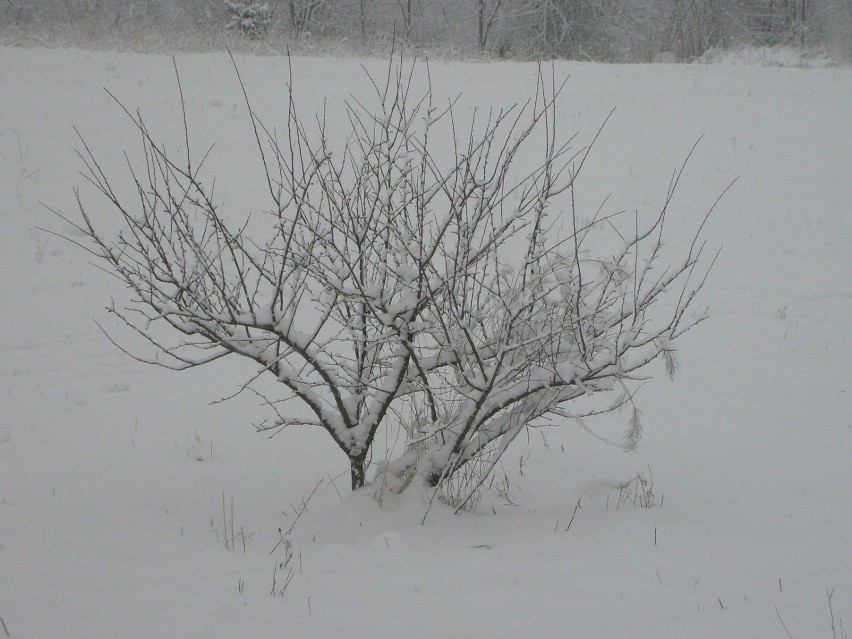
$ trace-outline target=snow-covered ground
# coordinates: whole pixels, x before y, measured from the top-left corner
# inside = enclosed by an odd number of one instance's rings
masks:
[[[604,444],[573,426],[533,432],[508,451],[499,480],[474,513],[456,515],[436,504],[422,526],[423,504],[418,494],[379,505],[368,496],[347,494],[346,460],[322,432],[291,430],[269,441],[251,427],[268,416],[252,397],[208,405],[233,391],[253,370],[237,360],[181,374],[143,366],[112,347],[91,319],[110,325],[103,306],[125,293],[78,249],[35,228],[70,232],[43,204],[74,215],[73,187],[80,184],[75,125],[116,177],[123,171],[122,150],[137,151],[133,129],[101,87],[107,87],[131,108],[140,107],[157,135],[179,149],[182,125],[171,60],[165,56],[0,48],[0,619],[0,636],[15,637],[611,637],[616,638],[841,637],[840,618],[852,623],[852,70],[710,65],[618,66],[560,63],[556,73],[571,75],[559,112],[561,130],[587,143],[610,109],[617,108],[587,166],[579,194],[589,208],[611,193],[607,207],[649,214],[662,202],[671,173],[702,134],[672,209],[669,246],[675,252],[727,184],[740,177],[704,229],[710,247],[724,247],[703,295],[712,317],[684,339],[679,354],[683,369],[673,382],[660,373],[638,393],[646,434],[634,454]],[[262,185],[238,86],[224,54],[178,58],[196,149],[215,144],[209,167],[225,206],[240,212],[262,204]],[[431,62],[432,82],[439,97],[464,91],[460,110],[525,101],[535,84],[534,64]],[[306,114],[326,101],[333,128],[344,98],[368,91],[361,64],[381,73],[381,61],[293,59],[298,97]],[[240,58],[244,80],[261,117],[273,124],[283,107],[286,60]],[[618,489],[638,473],[653,480],[653,507],[642,508],[642,494],[617,508],[621,493],[635,497],[637,483]],[[283,569],[287,544],[278,543],[317,482],[322,482],[292,532],[292,560]],[[616,435],[626,417],[615,415],[592,424],[604,434]],[[237,534],[233,551],[222,539]]]

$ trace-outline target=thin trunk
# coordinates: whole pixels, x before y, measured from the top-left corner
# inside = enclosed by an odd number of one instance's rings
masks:
[[[350,457],[351,486],[353,491],[358,489],[364,486],[366,482],[366,466],[365,459],[362,455],[361,457]]]
[[[485,19],[485,0],[478,0],[478,43],[480,52],[484,52],[486,48]]]

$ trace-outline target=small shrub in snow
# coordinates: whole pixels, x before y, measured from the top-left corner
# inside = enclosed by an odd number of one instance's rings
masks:
[[[676,340],[705,317],[689,313],[705,278],[699,267],[703,247],[696,237],[676,262],[663,264],[662,244],[666,216],[680,173],[675,175],[660,213],[646,223],[631,218],[617,229],[618,216],[580,215],[573,192],[590,148],[575,149],[557,133],[558,85],[539,71],[537,90],[527,104],[481,114],[465,127],[452,104],[436,105],[430,89],[415,94],[415,68],[392,62],[386,78],[374,82],[375,108],[353,101],[347,105],[348,137],[330,140],[323,116],[302,118],[291,98],[282,138],[259,122],[246,98],[272,210],[266,236],[228,224],[189,150],[177,158],[152,138],[140,115],[132,116],[144,142],[145,166],[130,169],[138,189],[132,198],[119,194],[84,143],[88,181],[104,196],[125,227],[119,236],[105,234],[81,199],[78,229],[87,238],[89,250],[135,294],[134,305],[110,310],[160,350],[151,362],[183,370],[233,355],[249,358],[281,384],[281,394],[266,401],[277,417],[260,428],[270,432],[301,424],[323,427],[350,461],[352,489],[365,485],[371,448],[379,428],[395,429],[407,438],[404,452],[378,468],[382,488],[400,492],[413,483],[435,488],[451,487],[461,509],[488,477],[512,441],[529,426],[545,421],[560,422],[633,403],[626,384],[658,358],[672,363]],[[591,231],[614,228],[612,251],[592,255],[586,245]],[[634,445],[641,432],[635,409],[626,444]],[[599,395],[612,398],[588,411],[577,403]],[[538,148],[532,165],[517,159]],[[166,340],[158,325],[169,327],[176,340]]]
[[[265,35],[272,21],[272,11],[268,3],[255,3],[233,2],[229,0],[225,0],[224,4],[230,20],[226,28],[240,30],[251,38],[256,39]]]
[[[624,482],[619,485],[619,493],[616,508],[623,508],[629,505],[641,508],[652,508],[658,504],[657,498],[653,489],[654,485],[652,476],[649,469],[647,474],[643,473],[637,473],[629,480]],[[659,503],[662,506],[662,498]]]

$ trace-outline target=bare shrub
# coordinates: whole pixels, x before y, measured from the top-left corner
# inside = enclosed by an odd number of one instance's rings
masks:
[[[141,135],[145,163],[129,168],[137,191],[131,198],[119,192],[84,140],[81,154],[89,181],[124,225],[118,236],[103,232],[78,192],[80,219],[73,221],[88,251],[133,292],[134,303],[109,310],[156,348],[156,358],[134,353],[135,358],[178,370],[204,365],[233,354],[256,362],[258,374],[280,381],[281,395],[266,400],[276,417],[260,427],[270,434],[291,426],[312,425],[325,429],[349,460],[353,490],[367,482],[367,460],[379,427],[398,429],[407,437],[404,452],[378,468],[384,486],[398,492],[415,482],[439,489],[452,483],[460,509],[486,481],[511,442],[527,427],[546,420],[564,423],[583,414],[574,401],[599,395],[611,397],[591,413],[633,403],[627,384],[658,357],[670,361],[678,339],[706,316],[690,313],[707,271],[699,266],[703,245],[696,236],[678,260],[664,264],[662,247],[667,211],[683,169],[675,173],[660,213],[648,222],[595,212],[583,217],[576,206],[573,190],[591,147],[576,148],[558,133],[556,112],[561,86],[540,70],[535,95],[525,104],[476,113],[464,126],[453,104],[436,105],[430,88],[415,93],[416,65],[391,61],[384,78],[371,78],[376,107],[352,100],[345,109],[351,127],[346,138],[330,140],[324,115],[301,117],[290,93],[283,139],[260,121],[245,97],[271,205],[265,237],[230,224],[216,203],[186,134],[186,155],[174,156],[153,138],[141,115],[126,111]],[[590,232],[611,227],[614,251],[597,256],[585,247]],[[636,411],[624,445],[635,445],[641,430]],[[534,143],[541,152],[533,165],[519,162]]]

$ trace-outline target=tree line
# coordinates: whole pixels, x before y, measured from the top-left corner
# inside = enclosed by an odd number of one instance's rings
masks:
[[[135,45],[180,48],[219,48],[226,38],[313,47],[330,44],[368,52],[382,50],[392,41],[430,49],[442,48],[462,54],[478,53],[511,58],[557,58],[611,61],[691,60],[714,48],[725,49],[743,45],[769,46],[784,45],[826,50],[837,57],[852,58],[852,0],[267,0],[263,2],[220,0],[46,0],[36,3],[25,0],[4,0],[0,5],[0,26],[5,33],[49,34],[61,44],[70,34],[104,46]]]

